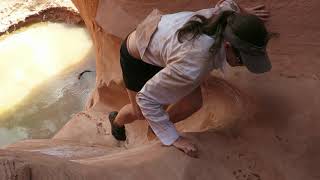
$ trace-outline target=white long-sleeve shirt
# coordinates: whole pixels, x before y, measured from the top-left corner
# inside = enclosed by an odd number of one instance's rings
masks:
[[[226,10],[240,11],[234,0],[226,0],[212,9],[206,9],[195,12],[182,12],[173,14],[163,15],[156,11],[152,13],[138,27],[136,33],[136,46],[143,61],[154,65],[164,67],[164,68],[146,83],[136,97],[137,102],[144,116],[148,121],[152,129],[163,144],[170,145],[179,137],[179,135],[169,117],[163,106],[175,103],[190,93],[200,85],[205,76],[209,74],[211,70],[221,68],[225,62],[225,55],[224,48],[221,48],[218,54],[213,57],[209,51],[215,40],[211,36],[203,35],[193,41],[186,40],[182,43],[178,42],[177,31],[180,28],[195,15],[198,14],[208,17]]]

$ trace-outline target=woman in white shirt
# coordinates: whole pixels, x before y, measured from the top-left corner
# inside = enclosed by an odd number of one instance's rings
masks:
[[[118,112],[111,112],[109,116],[113,136],[118,140],[126,140],[125,129],[124,125],[139,119],[147,120],[151,128],[163,144],[168,146],[172,145],[193,157],[197,157],[197,148],[190,140],[179,135],[175,128],[174,124],[188,117],[202,107],[202,100],[200,84],[204,78],[212,69],[221,69],[226,62],[231,66],[245,66],[252,73],[263,73],[271,70],[271,64],[266,52],[266,47],[269,39],[269,35],[262,20],[267,20],[269,13],[261,6],[245,10],[241,8],[232,0],[221,0],[214,8],[201,10],[196,12],[183,12],[165,15],[153,12],[138,26],[136,30],[128,36],[122,44],[120,52],[120,61],[123,77],[131,103],[125,106]]]

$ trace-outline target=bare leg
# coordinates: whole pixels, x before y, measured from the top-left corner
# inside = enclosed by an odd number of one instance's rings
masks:
[[[175,123],[179,122],[187,118],[197,111],[201,108],[203,103],[202,98],[201,88],[199,87],[196,89],[191,93],[183,98],[175,104],[171,105],[167,110],[168,113],[172,122]]]
[[[133,122],[134,121],[138,119],[136,116],[132,106],[132,104],[128,104],[126,105],[120,109],[120,110],[114,121],[114,124],[120,127],[124,125],[124,124],[128,124]]]
[[[114,123],[119,126],[122,126],[126,124],[131,123],[136,120],[140,119],[143,120],[144,118],[138,105],[135,99],[137,92],[132,91],[128,89],[127,88],[128,97],[129,95],[130,104],[128,104],[121,108],[116,118],[115,119]]]

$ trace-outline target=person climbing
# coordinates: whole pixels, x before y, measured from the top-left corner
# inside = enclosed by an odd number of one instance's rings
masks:
[[[112,134],[116,139],[122,141],[126,140],[125,125],[139,119],[145,119],[156,135],[164,145],[168,146],[172,145],[192,157],[197,157],[198,153],[195,144],[185,137],[180,136],[173,124],[185,119],[202,107],[201,83],[211,70],[224,68],[225,64],[229,64],[231,67],[244,66],[252,73],[263,73],[271,70],[271,63],[266,52],[266,48],[269,38],[269,34],[264,24],[269,18],[269,11],[262,5],[251,8],[241,8],[234,0],[220,0],[214,8],[200,10],[195,12],[181,12],[173,14],[162,15],[158,10],[154,10],[123,42],[120,49],[120,62],[124,80],[130,103],[121,108],[119,112],[111,112],[109,116]]]

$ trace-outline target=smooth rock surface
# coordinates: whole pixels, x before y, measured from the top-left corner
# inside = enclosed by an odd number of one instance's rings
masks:
[[[0,152],[1,159],[0,174],[6,172],[6,177],[12,177],[16,174],[26,180],[30,170],[33,179],[153,179],[192,180],[196,179],[247,180],[320,180],[319,166],[320,136],[319,106],[320,102],[320,73],[319,50],[320,25],[315,19],[319,14],[320,1],[280,0],[253,1],[245,0],[238,1],[245,6],[266,3],[273,15],[268,25],[270,30],[280,33],[280,37],[271,40],[268,50],[273,64],[272,72],[262,75],[252,75],[244,69],[231,69],[223,79],[214,73],[203,86],[204,106],[201,110],[185,121],[177,125],[181,131],[190,131],[186,135],[197,142],[200,150],[200,159],[192,159],[174,148],[161,146],[158,140],[147,141],[146,137],[147,131],[145,122],[136,122],[128,126],[129,139],[123,144],[115,143],[109,133],[110,126],[107,122],[107,113],[117,109],[129,102],[123,86],[119,62],[119,47],[121,39],[111,34],[112,29],[104,29],[95,21],[97,12],[104,0],[73,0],[92,36],[96,48],[97,66],[96,88],[88,102],[87,109],[77,115],[51,140],[37,141],[31,140],[33,148],[26,148],[27,142],[9,146]],[[169,6],[166,0],[155,1],[151,0],[118,0],[120,7],[131,7],[125,9],[127,15],[134,15],[138,18],[151,9],[158,6],[168,12],[174,12],[176,7],[189,10],[195,4],[200,8],[206,8],[208,2],[201,2],[197,0],[183,1],[175,1],[173,6]],[[58,143],[57,147],[66,146],[72,147],[70,152],[77,148],[81,149],[78,154],[74,151],[68,158],[57,154],[49,154],[38,149],[52,148],[52,143]],[[115,21],[119,23],[127,23],[120,15]],[[86,152],[93,146],[92,157]],[[17,169],[10,166],[14,162],[18,164]],[[123,33],[129,30],[123,28]],[[29,152],[33,149],[38,152]]]

